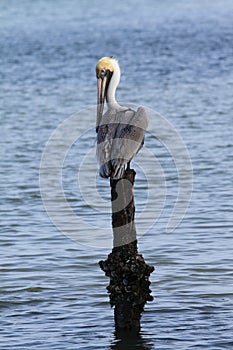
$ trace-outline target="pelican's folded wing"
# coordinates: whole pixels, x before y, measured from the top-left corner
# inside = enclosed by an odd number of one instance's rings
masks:
[[[111,173],[111,150],[115,129],[114,125],[108,124],[103,124],[99,126],[97,136],[97,144],[96,153],[97,159],[100,165],[100,170],[99,170],[101,177],[109,177]]]
[[[148,120],[146,112],[144,108],[139,107],[136,112],[131,110],[124,112],[126,114],[120,119],[125,122],[118,124],[113,142],[111,149],[111,157],[114,161],[114,165],[116,164],[121,165],[125,164],[130,161],[133,157],[140,149],[144,141],[144,137],[146,130],[148,126]]]

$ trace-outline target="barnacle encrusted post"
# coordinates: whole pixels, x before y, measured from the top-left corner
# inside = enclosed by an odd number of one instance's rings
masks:
[[[110,303],[114,310],[115,324],[116,330],[134,330],[138,331],[140,328],[140,320],[142,312],[147,301],[153,301],[151,294],[149,277],[155,267],[146,264],[142,255],[138,253],[136,231],[134,219],[135,208],[134,204],[133,187],[136,172],[132,168],[125,171],[123,179],[117,180],[110,180],[111,190],[112,212],[113,242],[113,247],[112,251],[108,256],[107,260],[98,262],[101,268],[110,279],[109,285],[107,288],[110,298]]]

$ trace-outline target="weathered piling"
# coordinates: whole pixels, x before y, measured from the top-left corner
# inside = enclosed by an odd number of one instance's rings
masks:
[[[123,179],[117,180],[110,180],[111,191],[112,211],[113,243],[113,247],[112,251],[108,256],[107,260],[98,262],[101,268],[110,279],[110,282],[107,288],[110,298],[110,303],[114,310],[115,324],[116,330],[134,330],[138,331],[140,328],[140,320],[142,312],[147,301],[153,301],[151,294],[149,277],[155,267],[146,264],[142,255],[138,253],[137,244],[136,230],[134,218],[135,211],[133,189],[135,175],[135,171],[131,169],[125,171]]]

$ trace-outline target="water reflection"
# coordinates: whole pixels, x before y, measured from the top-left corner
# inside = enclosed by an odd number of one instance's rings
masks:
[[[140,333],[131,331],[118,331],[114,333],[114,342],[109,348],[109,349],[114,350],[131,350],[135,349],[140,350],[151,350],[153,344],[149,342],[149,340],[148,339],[144,339]]]

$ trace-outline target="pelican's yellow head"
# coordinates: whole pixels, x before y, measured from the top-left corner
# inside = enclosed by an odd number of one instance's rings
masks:
[[[96,66],[96,76],[98,80],[98,98],[96,126],[96,130],[98,130],[98,127],[100,123],[102,117],[104,105],[104,101],[107,95],[107,93],[111,79],[114,73],[114,68],[119,66],[118,65],[116,59],[113,57],[102,57],[98,62]]]
[[[115,58],[111,57],[102,57],[98,62],[96,66],[96,76],[97,78],[101,78],[105,73],[107,71],[111,72],[112,74],[114,71],[114,67],[112,61]]]

